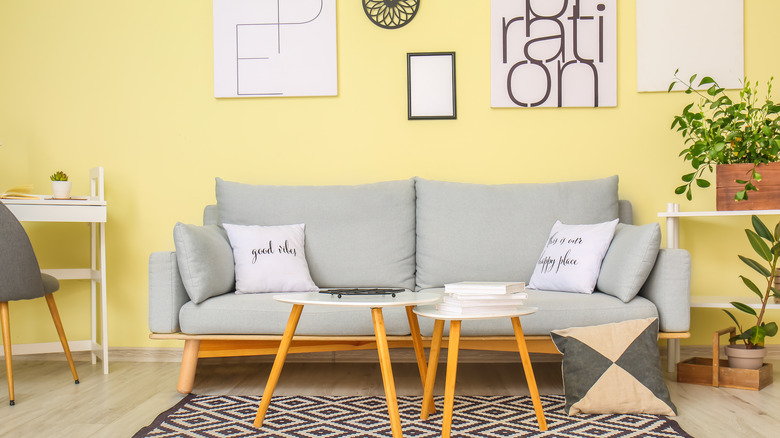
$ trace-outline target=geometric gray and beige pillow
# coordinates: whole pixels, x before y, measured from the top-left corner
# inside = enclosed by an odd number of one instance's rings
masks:
[[[552,340],[563,355],[563,380],[566,404],[564,409],[570,416],[578,413],[599,414],[650,414],[676,416],[676,408],[670,398],[660,365],[660,357],[657,344],[658,334],[658,318],[649,318],[587,327],[578,327],[551,331]]]

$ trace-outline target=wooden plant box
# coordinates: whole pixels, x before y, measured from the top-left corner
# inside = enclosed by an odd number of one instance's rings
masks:
[[[716,177],[716,211],[755,210],[763,210],[780,209],[780,162],[763,165],[759,165],[756,170],[762,176],[762,180],[755,184],[759,191],[748,191],[748,200],[736,201],[735,194],[744,188],[738,184],[734,180],[749,180],[753,164],[748,163],[738,164],[717,165],[715,169]]]
[[[752,369],[730,368],[727,360],[718,360],[719,349],[719,336],[729,332],[732,337],[735,333],[735,327],[729,328],[716,332],[713,337],[713,358],[692,358],[681,362],[677,364],[677,382],[690,383],[718,387],[723,387],[740,389],[759,390],[771,384],[773,380],[773,365],[765,362],[760,369]],[[713,367],[713,359],[717,361]]]
[[[718,381],[714,384],[712,359],[695,357],[681,362],[677,364],[677,378],[678,382],[720,387],[755,390],[759,390],[771,384],[773,369],[772,364],[766,362],[759,370],[728,368],[728,360],[719,360],[718,373]]]

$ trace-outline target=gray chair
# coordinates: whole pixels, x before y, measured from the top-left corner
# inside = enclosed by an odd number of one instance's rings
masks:
[[[12,212],[0,200],[0,322],[2,326],[3,344],[5,355],[10,405],[15,405],[13,380],[9,310],[9,301],[21,300],[45,297],[62,345],[71,369],[76,385],[79,380],[55,302],[53,293],[59,289],[59,283],[57,279],[41,272],[30,241],[24,229]]]

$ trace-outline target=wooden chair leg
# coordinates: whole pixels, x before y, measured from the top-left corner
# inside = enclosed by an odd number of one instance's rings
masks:
[[[9,310],[8,302],[0,302],[0,324],[2,328],[3,343],[5,356],[5,360],[7,375],[8,387],[10,404],[12,407],[15,403],[13,380],[10,327]]]
[[[46,294],[45,297],[56,329],[72,373],[75,383],[79,385],[79,380],[75,366],[67,340],[61,321],[53,294]],[[106,343],[106,340],[102,341]]]

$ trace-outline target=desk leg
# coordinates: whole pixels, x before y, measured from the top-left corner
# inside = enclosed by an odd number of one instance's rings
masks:
[[[96,364],[97,356],[95,352],[95,346],[99,345],[97,341],[97,287],[96,280],[93,275],[97,270],[97,223],[90,223],[90,238],[91,276],[93,276],[90,282],[91,284],[91,345],[90,349],[91,363]]]
[[[427,368],[423,343],[416,314],[413,311],[414,306],[406,306],[406,311],[409,324],[419,372],[423,388],[425,388]],[[433,404],[431,398],[431,403],[429,403],[428,408],[431,414],[435,412],[435,405]]]
[[[294,304],[284,333],[278,349],[276,357],[263,394],[254,423],[254,427],[259,428],[261,427],[279,378],[296,328],[303,308],[302,304]]]
[[[520,322],[518,317],[512,317],[511,319],[517,344],[524,370],[540,430],[547,431],[547,426],[537,386],[535,380],[529,354]]]
[[[108,347],[109,343],[108,334],[107,295],[106,272],[105,228],[106,223],[100,223],[98,226],[100,234],[100,279],[101,301],[101,339],[102,351],[103,373],[108,375],[109,369]]]
[[[451,427],[454,405],[454,397],[456,378],[461,324],[461,320],[451,320],[450,325],[445,389],[445,393],[443,417],[441,438],[449,438],[451,433]]]
[[[387,403],[392,432],[394,438],[403,438],[401,427],[400,416],[398,409],[396,393],[389,354],[389,348],[386,336],[386,332],[381,308],[371,308],[377,347]]]
[[[428,418],[429,413],[435,412],[435,407],[433,401],[433,391],[441,345],[444,320],[435,320],[428,365],[427,372],[424,383],[424,391],[422,408],[420,417],[424,420]]]

